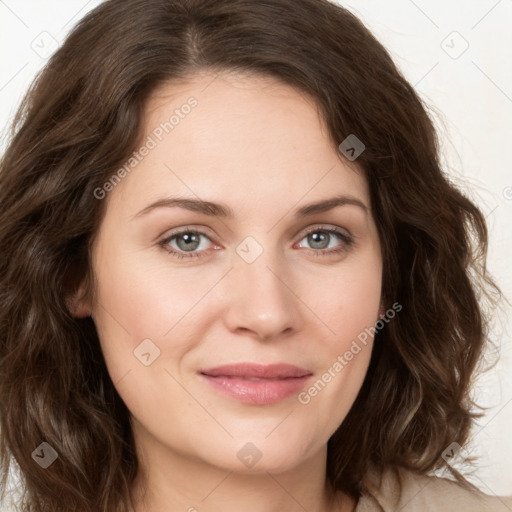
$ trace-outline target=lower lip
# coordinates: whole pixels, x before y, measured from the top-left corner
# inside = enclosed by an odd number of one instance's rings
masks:
[[[202,374],[202,375],[212,386],[226,395],[244,403],[262,405],[277,403],[295,394],[298,394],[304,387],[306,382],[312,375],[295,378],[289,378],[277,380],[267,380],[255,381],[238,378],[220,377],[214,377]]]

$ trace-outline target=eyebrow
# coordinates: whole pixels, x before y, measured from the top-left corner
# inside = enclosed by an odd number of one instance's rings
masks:
[[[214,217],[219,217],[231,219],[235,217],[233,210],[227,205],[199,199],[174,197],[163,198],[147,206],[137,213],[131,218],[137,218],[147,214],[152,211],[159,208],[166,208],[179,207],[191,211]],[[360,208],[368,215],[369,209],[363,202],[355,197],[348,195],[340,195],[303,206],[295,211],[295,217],[302,218],[327,211],[339,206],[350,205],[356,206]]]

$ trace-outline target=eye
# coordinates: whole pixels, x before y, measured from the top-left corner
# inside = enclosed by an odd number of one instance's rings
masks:
[[[339,229],[317,226],[305,233],[301,241],[305,239],[310,246],[310,252],[316,256],[328,256],[341,253],[346,251],[353,245],[354,241],[353,237],[346,232]],[[172,233],[158,244],[171,255],[180,259],[200,257],[207,255],[208,242],[202,243],[202,239],[211,240],[207,234],[201,231],[190,229],[188,227],[177,232]],[[339,240],[336,245],[336,238]]]
[[[353,245],[354,241],[353,237],[347,233],[338,229],[332,228],[326,228],[317,226],[306,233],[302,240],[305,239],[310,246],[315,256],[327,256],[344,252],[348,250]],[[337,238],[342,242],[331,244]]]
[[[201,237],[211,241],[205,233],[187,228],[178,232],[176,232],[167,237],[159,243],[167,252],[180,259],[184,258],[201,257],[205,251],[205,244],[201,244]],[[199,252],[193,252],[197,249],[201,249]],[[175,246],[171,245],[175,241]]]

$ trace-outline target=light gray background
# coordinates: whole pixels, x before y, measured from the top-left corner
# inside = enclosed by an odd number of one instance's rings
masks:
[[[391,0],[384,2],[377,0],[340,0],[341,4],[357,14],[388,49],[403,72],[429,106],[440,133],[446,168],[457,181],[462,180],[469,185],[467,193],[481,205],[489,224],[490,234],[489,267],[507,297],[512,298],[512,179],[510,156],[512,141],[512,0]],[[47,58],[63,40],[73,25],[101,1],[71,0],[0,0],[0,37],[1,59],[0,92],[0,127],[7,126],[23,94],[36,74],[45,64]],[[500,346],[501,358],[499,364],[475,383],[475,396],[489,409],[476,428],[472,443],[464,447],[465,453],[482,457],[478,469],[470,479],[488,494],[512,494],[512,441],[509,434],[512,423],[512,368],[511,307],[503,303],[502,312],[496,315],[492,335],[492,340]],[[0,152],[6,148],[5,129],[0,144]],[[493,360],[497,354],[488,352],[488,361]]]

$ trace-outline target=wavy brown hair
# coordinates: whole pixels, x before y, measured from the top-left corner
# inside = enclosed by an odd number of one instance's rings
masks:
[[[335,148],[350,134],[355,134],[367,146],[356,162],[369,183],[373,211],[383,249],[383,304],[401,303],[403,311],[377,334],[368,373],[353,407],[328,444],[327,474],[330,485],[357,498],[362,490],[362,476],[372,467],[401,466],[424,474],[442,465],[441,452],[454,441],[465,444],[476,415],[469,387],[486,343],[487,321],[479,298],[498,290],[486,272],[487,228],[481,211],[453,185],[441,168],[437,135],[425,105],[395,65],[387,51],[352,13],[326,0],[108,0],[79,22],[33,83],[20,106],[0,169],[0,460],[4,490],[13,460],[19,468],[23,492],[22,512],[99,512],[126,511],[131,503],[130,489],[138,468],[128,411],[108,375],[92,318],[76,319],[69,313],[66,300],[92,272],[89,249],[100,224],[106,203],[93,195],[138,147],[144,122],[144,109],[149,95],[164,83],[186,80],[199,71],[251,73],[279,80],[313,97]],[[32,453],[44,441],[57,451],[58,459],[45,471],[33,460]],[[455,475],[462,485],[470,485],[460,473]]]

